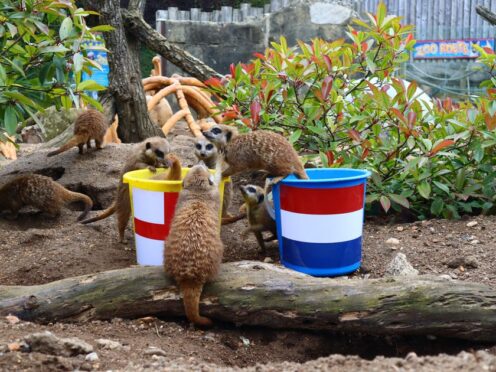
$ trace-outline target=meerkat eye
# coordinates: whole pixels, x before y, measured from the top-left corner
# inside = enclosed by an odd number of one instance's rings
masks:
[[[200,143],[196,143],[198,144],[195,144],[195,148],[199,150],[201,150],[202,146]]]
[[[247,191],[251,193],[255,193],[256,191],[254,187],[250,186],[248,188],[247,186]]]
[[[214,134],[220,134],[222,132],[221,129],[217,128],[214,128],[210,131]]]
[[[155,149],[155,153],[159,158],[163,158],[164,156],[164,152],[161,152],[163,151],[157,149],[156,151]]]
[[[212,150],[213,149],[213,145],[211,144],[207,144],[206,147],[207,150]]]

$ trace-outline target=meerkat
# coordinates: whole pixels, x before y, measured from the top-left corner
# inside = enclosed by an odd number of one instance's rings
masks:
[[[172,153],[168,153],[165,158],[165,167],[169,168],[168,172],[165,172],[151,177],[151,179],[156,180],[166,180],[170,181],[181,180],[182,173],[182,169],[181,162],[177,155]]]
[[[214,124],[211,128],[201,133],[216,146],[218,151],[222,153],[227,168],[223,170],[222,175],[224,177],[230,176],[246,170],[264,170],[268,172],[270,176],[274,177],[270,184],[275,184],[290,174],[294,174],[301,179],[308,179],[302,164],[300,161],[296,152],[291,145],[282,135],[269,131],[263,130],[259,130],[240,135],[235,127],[218,124]]]
[[[218,152],[216,146],[211,142],[204,138],[200,138],[195,141],[195,155],[199,161],[203,161],[209,169],[215,169],[218,159]],[[232,199],[233,189],[232,182],[226,182],[224,188],[224,195],[222,209],[222,225],[233,223],[247,216],[245,215],[247,214],[235,216],[230,215],[228,211],[231,205]]]
[[[264,200],[265,198],[265,194],[264,189],[258,186],[248,184],[250,185],[241,185],[240,189],[245,203],[244,204],[248,218],[249,226],[242,234],[242,236],[246,236],[249,232],[253,232],[263,253],[266,251],[265,242],[271,241],[277,239],[276,226],[274,219],[272,219],[267,211]],[[261,232],[268,231],[272,233],[271,237],[264,239]]]
[[[94,139],[96,148],[101,149],[107,129],[105,116],[99,111],[92,109],[88,109],[78,116],[75,122],[73,137],[65,144],[58,149],[47,154],[50,157],[56,155],[68,150],[74,146],[78,146],[80,154],[83,154],[84,145],[86,144],[88,150],[91,148],[91,140]]]
[[[42,175],[32,174],[18,176],[5,184],[0,190],[0,211],[9,210],[12,214],[13,218],[16,218],[20,209],[25,206],[32,206],[39,209],[52,217],[56,217],[60,214],[62,206],[72,202],[81,201],[86,205],[84,211],[77,219],[82,220],[93,206],[92,200],[86,195],[68,190],[64,187],[50,178]]]
[[[200,326],[208,326],[212,324],[211,319],[199,315],[199,303],[204,284],[215,278],[219,270],[223,254],[224,247],[220,237],[219,220],[220,196],[218,190],[218,182],[220,182],[220,171],[217,181],[210,173],[204,163],[201,162],[190,169],[183,181],[183,188],[179,196],[171,226],[170,232],[165,242],[164,265],[165,271],[175,279],[183,295],[183,301],[186,315],[189,321]]]
[[[156,168],[162,166],[167,166],[165,157],[170,151],[170,146],[168,142],[165,138],[157,137],[151,137],[136,145],[132,150],[132,154],[126,162],[120,176],[116,197],[113,203],[98,216],[81,221],[82,224],[86,224],[104,219],[115,213],[117,214],[117,226],[120,242],[125,243],[124,235],[131,213],[131,206],[128,185],[123,183],[122,176],[126,173],[135,170],[147,168],[152,172],[156,172]]]

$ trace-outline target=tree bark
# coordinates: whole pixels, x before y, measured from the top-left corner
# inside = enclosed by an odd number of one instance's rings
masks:
[[[125,9],[121,9],[122,15],[125,22],[125,27],[128,34],[138,39],[142,42],[150,49],[156,52],[192,76],[202,81],[204,81],[211,77],[221,77],[221,75],[203,62],[190,54],[186,51],[169,42],[165,37],[156,31],[145,22],[137,13],[131,12]]]
[[[490,11],[491,10],[481,5],[477,5],[476,8],[476,10],[477,14],[478,14],[488,22],[493,25],[496,25],[496,14]]]
[[[132,34],[128,33],[127,32],[126,37],[127,41],[132,60],[136,69],[140,72],[140,76],[142,76],[142,73],[140,65],[140,52],[141,42],[136,39]],[[136,13],[139,17],[143,17],[144,12],[146,4],[146,0],[129,0],[128,10],[131,12]]]
[[[110,70],[109,77],[109,93],[114,97],[114,106],[119,119],[118,135],[123,142],[139,142],[150,136],[163,136],[162,130],[153,124],[148,115],[145,96],[142,84],[139,68],[134,63],[126,40],[119,0],[110,0],[98,1],[84,0],[85,8],[96,10],[100,15],[100,23],[113,26],[115,30],[104,33],[106,46],[109,51],[108,56]]]
[[[354,280],[315,278],[273,265],[257,262],[244,261],[224,264],[216,281],[206,285],[202,297],[201,313],[214,319],[242,324],[275,328],[366,333],[376,335],[434,335],[481,341],[496,341],[496,289],[476,283],[455,282],[437,277],[422,276],[406,278],[388,278],[369,280]],[[64,321],[83,321],[97,319],[110,319],[115,317],[132,318],[152,315],[183,316],[183,306],[177,288],[170,279],[165,276],[161,267],[134,267],[66,279],[38,286],[0,286],[0,316],[13,314],[23,319],[43,322]]]

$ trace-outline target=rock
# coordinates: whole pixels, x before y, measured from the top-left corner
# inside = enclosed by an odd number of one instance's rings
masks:
[[[96,340],[98,348],[109,350],[114,350],[122,348],[123,346],[120,342],[107,339],[98,339]]]
[[[447,274],[441,274],[443,275],[439,275],[440,278],[448,280],[452,280],[451,276]]]
[[[11,315],[7,315],[5,318],[9,324],[14,325],[20,322],[20,320],[17,316]]]
[[[85,358],[85,360],[90,362],[94,362],[99,360],[98,354],[96,352],[92,352],[88,354],[87,354]]]
[[[93,352],[93,346],[77,338],[61,338],[57,337],[48,331],[30,334],[23,339],[29,347],[31,351],[60,356],[75,356],[81,354],[88,354]]]
[[[447,266],[450,268],[459,268],[457,267],[471,268],[473,269],[478,267],[480,265],[479,264],[476,258],[472,256],[468,256],[470,257],[457,257],[449,261],[448,260]]]
[[[326,24],[337,25],[342,25],[347,23],[350,19],[352,15],[352,11],[350,8],[334,3],[316,2],[310,5],[310,18],[312,23],[322,25]]]
[[[409,263],[404,253],[397,253],[390,263],[387,265],[385,272],[385,276],[413,276],[418,275],[418,271]]]
[[[70,127],[72,132],[72,125],[81,110],[73,108],[66,110],[65,109],[57,110],[54,105],[47,108],[42,112],[35,113],[41,123],[41,130],[40,132],[43,142],[51,140],[56,137]],[[31,118],[26,121],[25,129],[35,124],[34,120]]]
[[[167,356],[167,353],[163,350],[159,348],[155,347],[151,346],[153,347],[149,347],[146,349],[145,350],[143,354],[149,356],[154,356],[152,355],[161,356]]]
[[[480,241],[476,239],[473,240],[469,242],[471,245],[475,245],[480,244]]]
[[[42,129],[40,128],[38,124],[37,124],[23,128],[21,132],[21,136],[23,143],[34,144],[36,144],[44,142],[44,137]]]
[[[474,220],[475,221],[471,221],[466,224],[467,227],[473,227],[477,225],[478,223],[478,222]]]
[[[272,263],[273,261],[274,260],[270,257],[265,257],[264,261],[262,262],[267,263]]]
[[[401,244],[400,243],[399,239],[395,238],[390,238],[386,240],[386,244],[395,245]]]
[[[404,231],[404,227],[403,226],[399,226],[395,229],[400,232]]]

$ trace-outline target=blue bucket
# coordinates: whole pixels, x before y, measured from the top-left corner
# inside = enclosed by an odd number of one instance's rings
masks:
[[[309,180],[299,180],[292,174],[274,186],[273,195],[280,254],[282,264],[291,269],[315,276],[333,276],[344,275],[360,268],[366,184],[370,172],[365,170],[338,168],[320,168],[318,169],[306,169]]]

